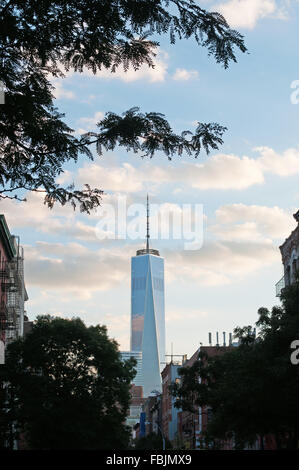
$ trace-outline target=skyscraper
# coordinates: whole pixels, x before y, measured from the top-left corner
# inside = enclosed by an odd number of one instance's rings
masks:
[[[149,396],[153,390],[162,391],[161,378],[162,363],[165,361],[165,317],[164,294],[164,261],[157,250],[149,248],[149,241],[150,237],[149,226],[149,205],[147,196],[147,223],[146,248],[138,250],[136,256],[132,257],[131,264],[131,351],[142,351],[142,370],[143,392],[145,397]]]
[[[125,361],[133,357],[136,361],[137,362],[136,367],[136,374],[133,381],[134,385],[143,387],[142,374],[142,352],[140,351],[122,351],[120,352],[122,361]]]

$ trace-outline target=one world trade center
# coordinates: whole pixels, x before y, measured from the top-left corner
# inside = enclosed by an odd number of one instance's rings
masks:
[[[150,237],[149,228],[149,205],[147,196],[147,221],[146,248],[138,250],[136,254],[131,260],[131,352],[142,352],[142,372],[143,394],[145,398],[150,395],[152,391],[162,391],[161,378],[161,372],[165,358],[165,312],[164,289],[164,259],[160,256],[159,251],[149,247],[149,241]]]

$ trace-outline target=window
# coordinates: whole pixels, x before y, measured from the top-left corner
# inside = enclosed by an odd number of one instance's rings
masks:
[[[132,279],[132,289],[135,290],[144,290],[145,288],[146,280],[145,282],[145,277],[137,277]]]

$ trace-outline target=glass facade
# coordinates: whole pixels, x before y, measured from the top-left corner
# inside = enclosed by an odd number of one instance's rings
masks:
[[[157,255],[151,254],[143,254],[139,254],[132,258],[131,265],[131,351],[142,351],[142,368],[143,392],[145,397],[149,396],[153,390],[162,391],[160,371],[163,369],[165,360],[165,318],[164,295],[164,259]]]
[[[132,382],[134,385],[139,386],[143,386],[142,373],[142,352],[140,351],[122,351],[120,352],[122,361],[126,361],[132,357],[136,359],[137,363],[136,368],[136,374]]]

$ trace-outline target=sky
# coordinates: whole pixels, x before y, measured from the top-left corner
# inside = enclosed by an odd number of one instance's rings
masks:
[[[107,325],[109,337],[117,339],[121,350],[128,350],[130,339],[130,262],[137,249],[144,247],[144,216],[134,219],[134,208],[144,208],[148,192],[151,205],[156,205],[166,224],[168,211],[181,217],[184,207],[189,207],[194,217],[196,207],[203,207],[202,228],[203,238],[197,249],[186,249],[186,239],[151,239],[151,246],[159,250],[165,261],[165,290],[166,346],[167,353],[192,355],[200,344],[208,345],[208,333],[212,331],[214,344],[217,331],[230,333],[237,326],[254,325],[258,318],[258,308],[280,304],[275,295],[275,285],[283,275],[279,246],[297,225],[292,215],[299,207],[299,79],[297,41],[299,22],[299,2],[295,0],[209,0],[197,2],[204,8],[223,13],[231,26],[244,35],[249,54],[237,53],[237,61],[226,70],[193,41],[180,41],[171,46],[167,37],[161,37],[154,70],[144,66],[138,72],[118,70],[114,75],[106,71],[93,75],[89,72],[67,74],[65,78],[52,80],[57,107],[65,114],[65,120],[77,135],[96,128],[96,123],[109,111],[119,113],[138,105],[142,112],[156,111],[165,114],[174,131],[195,130],[197,122],[216,122],[228,128],[222,146],[208,156],[203,153],[198,158],[178,156],[169,161],[161,153],[148,160],[118,148],[95,157],[93,162],[82,158],[75,164],[66,165],[58,180],[63,185],[74,181],[79,187],[86,183],[104,190],[103,208],[90,215],[83,215],[69,207],[55,206],[51,211],[44,205],[41,194],[27,194],[27,203],[3,200],[0,211],[4,213],[12,233],[20,235],[25,254],[25,278],[29,299],[26,305],[27,315],[32,321],[41,313],[68,318],[80,316],[87,325],[102,324]],[[129,235],[122,239],[105,238],[101,224],[107,208],[117,208],[121,200],[129,210],[127,221],[141,222],[141,236],[135,240]]]

